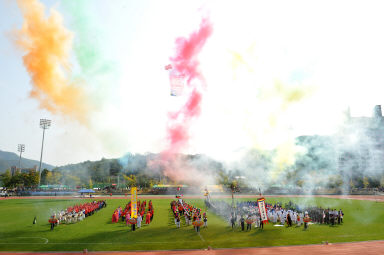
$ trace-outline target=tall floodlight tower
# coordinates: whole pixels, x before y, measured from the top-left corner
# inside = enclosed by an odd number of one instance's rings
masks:
[[[19,163],[19,168],[21,171],[21,160],[22,154],[25,150],[25,145],[23,144],[18,144],[18,152],[20,152]]]
[[[49,128],[51,125],[51,120],[45,119],[40,119],[40,128],[44,129],[43,130],[42,145],[41,150],[41,154],[39,168],[39,178],[38,187],[40,187],[41,177],[41,170],[42,160],[43,150],[44,140],[45,130]]]

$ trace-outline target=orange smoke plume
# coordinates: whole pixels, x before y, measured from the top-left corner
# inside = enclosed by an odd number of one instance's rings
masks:
[[[27,70],[31,76],[33,87],[30,96],[39,100],[41,107],[46,109],[55,114],[59,113],[66,116],[70,116],[85,124],[88,108],[84,90],[71,80],[69,58],[69,53],[71,49],[73,34],[63,26],[61,14],[54,10],[50,10],[50,15],[46,18],[44,14],[45,10],[45,6],[37,0],[18,0],[18,5],[22,13],[24,20],[22,28],[16,32],[16,43],[27,54],[23,56],[23,62]]]

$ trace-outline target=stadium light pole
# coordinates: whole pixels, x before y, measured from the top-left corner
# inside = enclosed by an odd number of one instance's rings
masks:
[[[49,128],[51,125],[51,120],[45,119],[40,119],[40,128],[44,129],[43,130],[42,145],[41,150],[41,154],[39,168],[39,177],[38,188],[40,187],[41,181],[41,170],[42,160],[43,150],[44,140],[45,130]]]
[[[25,145],[23,144],[18,144],[18,152],[20,152],[19,163],[19,168],[21,172],[21,160],[22,152],[26,151],[25,150]]]

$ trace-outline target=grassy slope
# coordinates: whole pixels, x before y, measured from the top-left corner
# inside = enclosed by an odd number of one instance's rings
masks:
[[[169,199],[153,200],[155,211],[154,221],[150,225],[133,232],[122,223],[111,224],[112,211],[119,205],[124,206],[127,201],[115,199],[107,201],[108,207],[79,223],[67,225],[61,225],[53,231],[49,231],[49,225],[47,221],[51,211],[75,204],[77,200],[0,200],[0,251],[78,251],[86,248],[90,250],[124,250],[179,249],[205,248],[209,245],[215,248],[224,247],[269,246],[320,243],[325,240],[332,242],[341,242],[384,239],[384,204],[367,201],[360,201],[318,198],[313,201],[296,198],[293,202],[317,204],[337,208],[342,208],[345,213],[344,225],[333,227],[318,225],[311,225],[308,231],[303,231],[303,228],[296,228],[274,227],[270,224],[266,225],[263,231],[255,229],[249,232],[242,232],[238,229],[232,230],[227,222],[208,212],[208,228],[201,230],[201,238],[196,234],[191,226],[176,229],[169,210]],[[204,201],[198,199],[187,202],[202,207]],[[36,214],[38,221],[37,225],[31,224]],[[278,198],[277,201],[287,202],[288,199]],[[45,238],[50,241],[44,245]],[[269,203],[275,199],[268,199]]]

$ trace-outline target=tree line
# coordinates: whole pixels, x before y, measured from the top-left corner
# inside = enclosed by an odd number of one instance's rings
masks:
[[[161,167],[148,163],[157,158],[157,154],[129,154],[119,159],[103,159],[96,161],[87,161],[77,164],[68,165],[56,168],[52,170],[43,169],[41,175],[41,185],[64,185],[71,189],[78,188],[115,188],[122,189],[134,186],[151,189],[155,184],[182,184],[176,183],[165,176]],[[348,174],[348,179],[345,178],[346,174],[338,170],[333,151],[329,148],[330,143],[327,137],[301,137],[297,140],[298,144],[305,147],[308,151],[297,156],[294,165],[284,170],[284,180],[278,180],[282,186],[290,184],[300,188],[316,185],[320,187],[332,189],[347,186],[351,189],[356,188],[375,188],[384,187],[384,176],[369,176],[352,169]],[[263,174],[268,174],[267,170],[260,175],[260,170],[271,168],[274,153],[270,152],[251,150],[244,158],[240,160],[241,166],[234,166],[229,171],[221,163],[202,155],[183,155],[184,159],[191,165],[213,177],[216,184],[220,184],[229,189],[235,186],[244,189],[251,187],[260,187],[256,184],[249,181],[254,180],[263,180]],[[0,176],[1,186],[9,188],[37,188],[39,175],[37,171],[32,170],[28,173],[16,173],[12,176],[9,169]],[[238,176],[246,176],[247,179],[239,179]],[[252,178],[248,174],[255,174]],[[248,171],[244,172],[245,167]]]
[[[32,170],[27,173],[16,172],[12,177],[11,170],[7,169],[4,173],[0,175],[0,179],[2,183],[3,186],[7,188],[28,187],[35,187],[38,185],[39,175],[37,171],[33,170]]]

